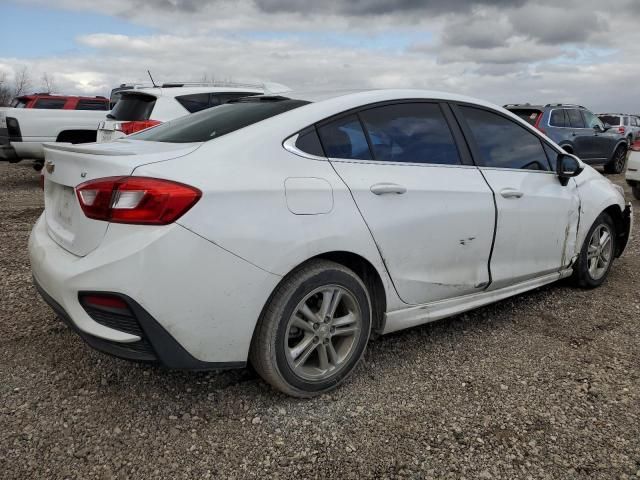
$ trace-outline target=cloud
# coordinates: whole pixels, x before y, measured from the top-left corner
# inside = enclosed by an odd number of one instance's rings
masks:
[[[51,55],[28,59],[11,56],[0,57],[0,71],[12,72],[27,64],[36,80],[45,72],[53,74],[61,91],[107,95],[112,87],[127,81],[147,81],[146,70],[150,69],[157,81],[198,80],[204,75],[241,81],[273,81],[304,89],[411,87],[451,91],[487,99],[496,103],[568,101],[582,103],[596,110],[640,110],[640,69],[640,33],[635,33],[639,14],[633,0],[620,0],[615,10],[600,0],[567,0],[561,3],[554,0],[490,0],[470,2],[463,0],[403,1],[363,0],[329,0],[325,2],[300,2],[292,0],[112,0],[108,2],[87,2],[83,0],[57,0],[56,7],[79,11],[85,10],[121,17],[152,29],[153,34],[133,36],[100,31],[77,38],[78,49],[71,54]],[[28,4],[52,6],[50,0],[22,0]],[[624,95],[614,85],[625,85]]]

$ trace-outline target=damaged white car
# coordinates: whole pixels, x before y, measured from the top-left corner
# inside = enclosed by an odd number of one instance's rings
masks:
[[[628,242],[632,213],[619,188],[506,110],[479,100],[436,92],[409,90],[381,90],[350,93],[293,93],[245,98],[166,123],[114,143],[80,146],[48,145],[44,187],[46,209],[32,231],[29,248],[34,279],[44,299],[93,348],[128,359],[157,362],[171,368],[204,369],[243,367],[249,360],[264,379],[285,393],[306,398],[335,388],[356,368],[372,332],[383,334],[456,314],[571,276],[578,285],[589,288],[601,285]]]

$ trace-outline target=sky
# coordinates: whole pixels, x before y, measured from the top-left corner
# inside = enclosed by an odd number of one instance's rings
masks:
[[[314,90],[372,88],[417,88],[465,94],[496,103],[579,103],[597,112],[640,112],[640,0],[631,0],[419,0],[329,0],[310,2],[298,0],[105,0],[98,2],[83,0],[0,0],[0,71],[10,79],[25,67],[29,70],[34,90],[41,90],[43,73],[52,78],[58,94],[108,95],[112,88],[124,82],[146,82],[149,69],[157,83],[175,81],[198,81],[204,78],[245,82],[278,82],[295,89]]]

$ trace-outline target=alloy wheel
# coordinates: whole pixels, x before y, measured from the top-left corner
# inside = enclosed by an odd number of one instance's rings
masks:
[[[306,380],[324,380],[338,373],[348,362],[356,348],[362,329],[362,313],[354,295],[344,287],[337,285],[327,285],[313,290],[300,302],[289,319],[285,332],[285,353],[288,365],[296,375]]]
[[[607,272],[613,256],[613,243],[611,228],[605,224],[600,224],[593,232],[589,241],[587,252],[587,264],[590,276],[595,280],[601,279]]]

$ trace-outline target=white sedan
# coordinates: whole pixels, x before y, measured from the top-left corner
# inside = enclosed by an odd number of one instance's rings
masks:
[[[267,382],[287,394],[306,398],[335,388],[355,369],[373,332],[384,334],[463,312],[571,276],[580,287],[599,287],[627,244],[633,215],[619,188],[506,110],[476,99],[415,89],[370,91],[249,97],[178,119],[110,144],[47,146],[45,176],[45,211],[31,233],[29,248],[34,280],[43,297],[69,326],[94,348],[118,356],[183,369],[212,369],[242,367],[249,361]]]

